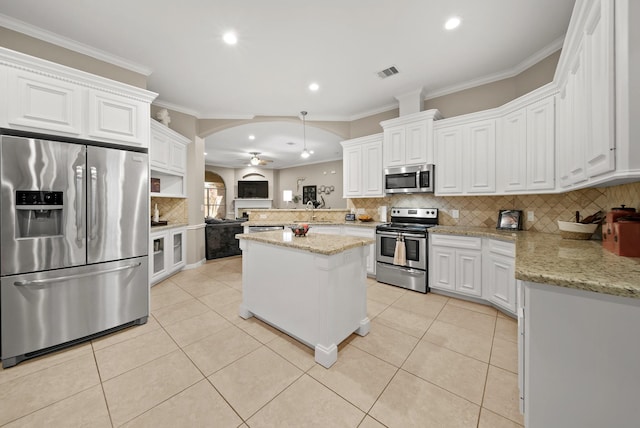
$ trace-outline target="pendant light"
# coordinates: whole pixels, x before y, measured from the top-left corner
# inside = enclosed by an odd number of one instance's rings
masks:
[[[303,135],[304,147],[301,156],[303,159],[307,159],[310,155],[310,152],[307,150],[306,145],[306,133],[305,118],[307,114],[307,112],[305,111],[301,111],[302,118],[303,124]]]

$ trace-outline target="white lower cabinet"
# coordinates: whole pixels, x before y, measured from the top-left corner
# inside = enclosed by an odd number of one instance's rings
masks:
[[[640,324],[640,299],[617,296],[546,284],[522,282],[522,300],[523,310],[519,312],[519,331],[521,336],[519,378],[524,409],[525,427],[637,427],[639,419],[637,402],[640,374],[638,359],[640,352],[640,336],[637,329]]]
[[[482,296],[482,251],[482,238],[470,237],[464,237],[453,235],[430,235],[429,239],[431,250],[430,258],[431,264],[431,274],[430,287],[477,297]]]
[[[310,227],[309,234],[324,234],[343,235],[369,238],[375,240],[375,228],[361,227],[354,227],[335,225],[317,225],[311,224]],[[369,248],[367,258],[367,274],[370,276],[375,276],[376,262],[376,247],[374,242]]]
[[[435,290],[441,290],[451,293],[483,300],[511,314],[516,315],[515,243],[495,239],[454,235],[429,234],[429,287]]]
[[[509,312],[515,314],[516,312],[516,290],[515,267],[515,244],[508,242],[486,239],[483,248],[483,288],[485,293],[484,297],[492,303]]]
[[[186,263],[186,228],[167,229],[156,232],[152,232],[150,236],[150,283],[152,285],[182,269]]]
[[[375,239],[375,228],[349,227],[344,227],[344,234],[348,236],[364,237],[366,238]],[[376,269],[376,245],[372,243],[369,247],[367,258],[367,274],[375,277]]]

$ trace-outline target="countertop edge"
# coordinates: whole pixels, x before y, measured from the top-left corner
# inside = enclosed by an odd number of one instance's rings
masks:
[[[172,229],[183,228],[188,226],[188,223],[173,223],[171,224],[159,226],[151,226],[150,229],[150,233],[152,234],[154,233]]]
[[[264,220],[251,220],[243,223],[243,225],[250,226],[287,226],[301,224],[303,223],[312,226],[343,226],[369,228],[373,228],[384,223],[372,221],[370,222],[353,221],[355,222],[343,221],[332,222],[318,221],[306,221],[304,220],[294,221]]]
[[[284,232],[277,231],[275,232],[264,232],[249,234],[239,234],[235,235],[236,239],[252,241],[272,245],[284,247],[316,254],[331,256],[358,247],[370,245],[375,243],[374,239],[349,236],[335,235],[314,235],[317,237],[326,238],[338,238],[342,241],[349,241],[336,248],[325,249],[318,245],[311,245],[316,243],[307,239],[311,237],[295,237],[291,236],[291,241],[283,239]]]
[[[429,229],[430,234],[470,236],[511,241],[516,243],[515,277],[519,280],[623,297],[640,299],[640,283],[636,286],[632,279],[640,277],[640,258],[633,258],[618,256],[605,250],[593,240],[564,240],[557,234],[526,231],[507,231],[477,227],[438,226]],[[580,257],[587,253],[590,257]],[[569,256],[562,257],[565,251]]]

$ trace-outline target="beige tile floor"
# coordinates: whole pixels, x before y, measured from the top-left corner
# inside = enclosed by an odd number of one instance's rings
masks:
[[[423,295],[368,280],[368,309],[372,329],[366,337],[353,335],[340,345],[338,361],[329,370],[313,362],[313,351],[256,319],[242,320],[237,314],[241,296],[241,256],[209,262],[197,269],[182,272],[152,288],[150,322],[66,350],[21,363],[13,368],[0,371],[0,427],[307,427],[519,427],[524,421],[518,410],[516,322],[492,308],[434,294]]]

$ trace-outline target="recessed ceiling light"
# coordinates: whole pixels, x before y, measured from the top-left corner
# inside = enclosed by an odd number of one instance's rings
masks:
[[[454,17],[449,18],[446,22],[444,26],[446,30],[452,30],[456,28],[460,25],[461,21],[462,20],[458,17],[454,16]]]
[[[230,45],[234,45],[236,44],[238,40],[236,35],[235,33],[230,31],[224,34],[223,37],[224,42]]]
[[[249,140],[255,140],[255,135],[252,134],[248,136]]]
[[[206,152],[204,152],[204,155],[206,156],[209,154]]]
[[[314,82],[309,85],[309,90],[314,91],[314,92],[319,90],[319,84]]]

